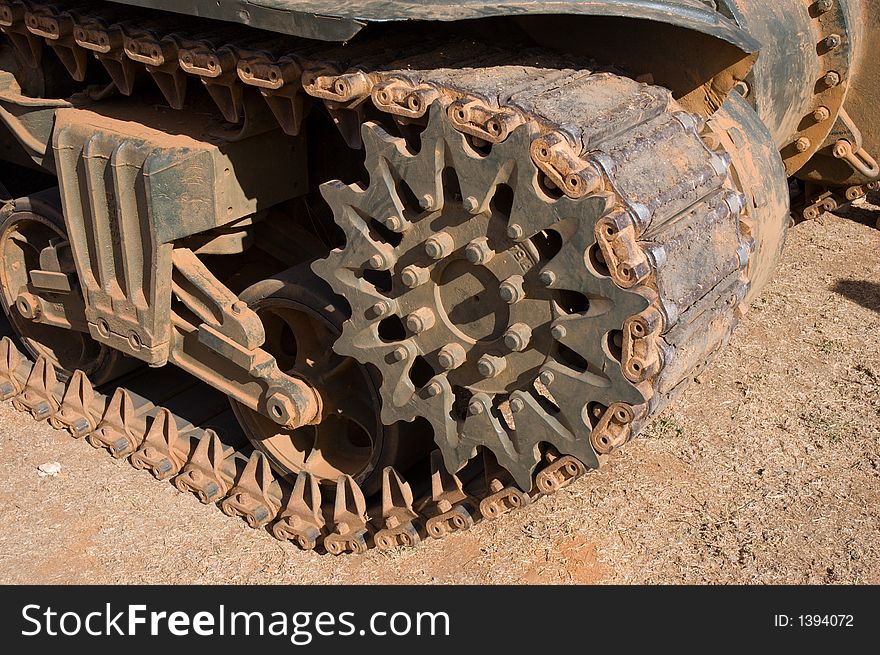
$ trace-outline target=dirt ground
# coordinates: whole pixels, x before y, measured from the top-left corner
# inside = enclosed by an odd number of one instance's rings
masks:
[[[658,417],[644,437],[607,459],[603,467],[562,492],[498,521],[485,521],[468,532],[439,541],[430,540],[414,550],[340,557],[304,552],[234,520],[142,472],[15,412],[8,402],[0,406],[0,583],[23,583],[880,583],[880,232],[874,226],[880,207],[863,202],[844,217],[829,215],[793,228],[779,273],[745,319],[729,348],[675,406]],[[54,460],[63,465],[59,477],[38,477],[37,466]]]

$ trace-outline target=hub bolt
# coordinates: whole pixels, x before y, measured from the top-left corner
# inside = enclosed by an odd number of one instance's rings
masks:
[[[480,403],[476,401],[472,401],[468,406],[468,415],[472,416],[481,415],[484,411],[484,406]]]
[[[524,236],[524,230],[522,226],[518,224],[511,224],[508,226],[507,233],[508,237],[513,240],[516,241],[522,240]]]
[[[810,149],[812,143],[810,139],[806,137],[800,137],[795,143],[796,151],[803,153]]]
[[[539,377],[540,381],[543,385],[548,386],[552,384],[554,380],[554,374],[550,371],[543,371]]]
[[[405,286],[411,289],[415,288],[424,284],[429,280],[430,274],[428,269],[412,265],[411,265],[404,268],[401,273],[401,280]]]
[[[478,372],[485,378],[493,378],[501,374],[506,369],[507,363],[503,357],[499,357],[487,354],[482,356],[477,363]]]
[[[522,276],[515,275],[502,282],[499,288],[499,295],[507,304],[514,304],[519,302],[525,298],[525,293],[523,287],[524,280]]]
[[[409,353],[405,346],[400,346],[392,350],[391,357],[394,362],[399,362],[404,361],[409,358]]]
[[[385,255],[380,253],[373,256],[369,259],[368,263],[371,268],[377,270],[381,270],[389,268],[390,264],[388,257]]]
[[[434,197],[430,194],[425,194],[419,199],[420,206],[424,211],[432,210],[434,206]]]
[[[371,307],[371,312],[374,317],[382,317],[386,316],[392,312],[393,308],[392,304],[387,300],[380,300]]]
[[[826,47],[830,50],[835,49],[841,45],[842,41],[840,35],[836,34],[832,34],[825,38],[824,42]]]
[[[813,113],[813,117],[816,122],[823,122],[830,118],[830,110],[824,106],[819,106]]]
[[[432,381],[426,388],[425,390],[428,397],[435,397],[441,393],[443,389],[441,384],[436,381]]]
[[[444,370],[449,371],[457,368],[463,364],[466,358],[466,353],[463,347],[457,343],[450,343],[441,348],[438,354],[438,361],[440,365]]]
[[[401,218],[395,215],[391,215],[386,218],[382,221],[382,224],[389,229],[393,231],[397,232],[401,230],[403,225]]]
[[[505,333],[503,337],[504,343],[506,347],[515,352],[522,352],[528,345],[531,339],[532,331],[530,327],[524,323],[516,323],[509,328]]]
[[[495,253],[488,245],[488,239],[485,237],[480,237],[471,241],[465,248],[465,255],[468,261],[473,264],[486,264],[494,257]]]
[[[418,334],[432,327],[435,322],[435,316],[432,310],[426,307],[423,307],[416,310],[407,316],[405,320],[405,324],[407,329],[414,334]]]
[[[551,336],[558,341],[566,337],[567,333],[567,329],[562,325],[557,325],[552,327],[551,332]]]
[[[841,78],[839,74],[835,71],[830,71],[824,76],[823,80],[827,87],[835,87],[840,84]]]
[[[555,273],[549,270],[545,270],[540,273],[539,278],[540,282],[546,286],[550,286],[556,281],[557,277]]]
[[[510,400],[509,406],[512,412],[517,413],[521,411],[525,408],[525,404],[523,400],[517,397]]]
[[[830,11],[833,6],[833,0],[817,0],[816,5],[818,12],[823,13]]]
[[[435,260],[440,260],[447,256],[454,250],[455,246],[454,240],[452,236],[445,232],[441,232],[432,236],[425,241],[425,250],[429,257]]]
[[[466,210],[470,213],[476,213],[479,208],[479,202],[476,197],[472,196],[467,196],[463,201],[463,205]]]

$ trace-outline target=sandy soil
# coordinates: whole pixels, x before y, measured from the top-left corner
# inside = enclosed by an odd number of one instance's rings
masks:
[[[440,541],[431,540],[414,550],[339,557],[302,552],[219,512],[131,467],[15,412],[7,402],[0,407],[0,583],[546,583],[880,583],[880,255],[879,207],[863,203],[845,218],[829,215],[791,230],[786,256],[775,279],[745,319],[729,348],[675,406],[661,415],[642,438],[606,460],[604,467],[563,491],[499,521],[481,523],[471,531]],[[39,478],[36,466],[56,459],[64,467],[58,477]]]

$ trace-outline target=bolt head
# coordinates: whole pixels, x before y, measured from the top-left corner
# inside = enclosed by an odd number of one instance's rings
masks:
[[[423,332],[433,326],[435,321],[434,313],[428,308],[422,307],[407,316],[405,320],[406,329],[416,334]]]
[[[515,352],[521,352],[524,345],[521,339],[518,334],[512,333],[506,333],[504,336],[504,342],[506,347]]]
[[[555,378],[553,373],[550,371],[544,371],[540,374],[539,378],[542,384],[548,386],[552,384]]]
[[[516,323],[509,328],[505,333],[503,337],[504,343],[506,347],[515,352],[522,352],[528,345],[532,335],[532,331],[530,327],[523,323]]]
[[[525,403],[521,398],[517,397],[510,400],[510,408],[512,412],[517,413],[521,411],[525,408]]]
[[[468,409],[467,411],[469,416],[475,416],[484,413],[484,407],[480,402],[473,401],[468,405]]]
[[[420,206],[423,210],[429,210],[433,208],[434,204],[434,197],[430,194],[423,194],[419,200]]]
[[[562,325],[557,325],[552,327],[551,331],[551,335],[554,339],[559,340],[563,339],[567,334],[567,329]]]
[[[275,392],[267,398],[267,405],[269,416],[272,420],[281,425],[287,425],[293,420],[296,414],[296,410],[294,405],[290,398],[279,392]]]
[[[524,236],[524,230],[522,226],[514,223],[509,225],[507,230],[507,234],[509,238],[516,241],[521,240]]]
[[[839,74],[835,71],[830,71],[824,76],[823,80],[827,87],[834,87],[840,84],[841,78]]]
[[[395,215],[392,215],[385,218],[382,222],[384,226],[393,231],[399,231],[402,227],[402,223],[401,218]]]
[[[447,256],[451,253],[455,246],[453,238],[447,233],[441,232],[427,239],[424,246],[425,250],[429,257],[435,260],[439,260]]]
[[[466,247],[464,253],[468,261],[473,264],[486,264],[493,258],[495,254],[489,246],[486,237],[471,240]]]
[[[505,282],[499,287],[499,295],[507,304],[513,304],[522,299],[523,293],[513,285]]]
[[[557,277],[553,271],[545,270],[540,273],[539,278],[540,282],[546,286],[550,286],[556,281]]]
[[[817,10],[823,13],[831,10],[833,6],[833,0],[817,0],[816,5]]]
[[[369,259],[368,263],[371,268],[377,270],[385,268],[388,266],[388,262],[385,256],[380,254],[376,254]]]
[[[842,42],[842,40],[840,36],[836,34],[831,34],[823,41],[828,49],[834,49],[840,46]]]
[[[438,362],[443,369],[449,371],[459,367],[464,363],[466,357],[466,353],[463,347],[457,343],[451,343],[444,346],[438,353]]]
[[[750,90],[749,86],[744,80],[739,80],[734,84],[733,89],[743,97],[745,98],[749,96]]]
[[[401,280],[404,285],[409,288],[415,288],[428,281],[429,275],[428,270],[414,265],[406,266],[401,273]]]
[[[811,148],[812,144],[810,139],[806,137],[801,137],[795,141],[795,147],[798,152],[805,152]]]
[[[823,122],[830,118],[830,111],[826,106],[822,106],[813,111],[813,117],[815,121],[819,122]]]
[[[435,397],[439,395],[442,391],[442,385],[436,381],[432,381],[425,389],[427,397]]]
[[[371,313],[376,317],[383,317],[391,313],[392,308],[390,303],[385,300],[381,300],[373,305],[371,308]]]
[[[476,197],[472,196],[467,196],[463,201],[463,205],[466,210],[471,213],[476,213],[479,208],[479,202]]]
[[[407,349],[403,346],[399,346],[392,351],[391,355],[392,361],[399,362],[404,361],[409,358],[409,353]]]
[[[525,293],[523,287],[523,276],[515,275],[503,281],[499,287],[499,295],[507,304],[514,304],[521,301],[525,298]]]
[[[478,361],[477,366],[478,372],[485,378],[493,378],[499,375],[505,370],[507,363],[504,358],[490,355],[483,355]]]

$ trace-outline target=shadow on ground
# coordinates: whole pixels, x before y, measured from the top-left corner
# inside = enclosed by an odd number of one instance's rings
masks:
[[[865,308],[880,313],[880,284],[865,280],[842,279],[837,281],[832,290]]]

